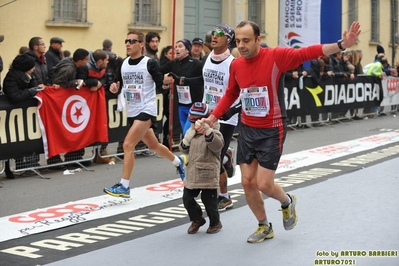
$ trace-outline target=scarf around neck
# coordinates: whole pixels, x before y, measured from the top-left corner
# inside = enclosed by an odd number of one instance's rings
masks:
[[[229,54],[231,54],[229,49],[226,50],[226,51],[221,54],[215,55],[213,49],[210,54],[210,55],[212,59],[213,60],[217,62],[220,62],[224,60],[228,57],[231,55]]]

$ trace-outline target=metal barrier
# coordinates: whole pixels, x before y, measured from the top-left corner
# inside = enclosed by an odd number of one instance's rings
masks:
[[[49,170],[49,168],[69,165],[76,164],[85,170],[90,171],[94,171],[87,168],[83,163],[90,161],[94,158],[95,154],[95,146],[91,146],[84,149],[84,153],[86,156],[78,157],[74,158],[73,156],[70,156],[67,161],[51,164],[47,164],[47,160],[45,159],[44,154],[40,154],[22,157],[23,158],[9,159],[10,163],[10,169],[13,173],[17,174],[22,175],[27,172],[32,173],[39,176],[43,179],[50,179],[50,177],[42,175],[41,172],[42,170],[44,172]],[[91,153],[91,157],[86,155]]]

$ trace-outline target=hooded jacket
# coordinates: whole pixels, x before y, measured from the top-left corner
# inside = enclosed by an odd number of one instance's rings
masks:
[[[182,143],[178,146],[181,152],[189,155],[189,161],[186,167],[186,177],[184,180],[184,186],[189,189],[215,189],[219,188],[220,164],[220,154],[224,144],[223,136],[219,130],[220,125],[217,121],[213,126],[213,135],[211,138],[207,138],[202,134],[196,134],[191,141],[188,149],[183,149]]]
[[[87,87],[91,88],[89,87],[97,86],[99,80],[104,87],[108,87],[107,82],[106,73],[106,69],[100,69],[98,68],[92,52],[90,52],[89,55],[89,60],[86,66],[78,68],[76,78],[79,79],[83,79]]]

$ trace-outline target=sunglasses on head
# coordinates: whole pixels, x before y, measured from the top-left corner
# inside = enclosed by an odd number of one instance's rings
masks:
[[[125,39],[125,43],[126,45],[129,41],[130,44],[134,44],[138,42],[142,42],[136,39]]]
[[[225,36],[225,34],[223,30],[219,29],[216,29],[211,31],[211,35],[214,36],[220,37]]]

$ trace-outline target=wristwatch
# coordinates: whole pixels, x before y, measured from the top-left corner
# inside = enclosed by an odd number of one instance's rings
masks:
[[[343,48],[342,45],[343,40],[341,39],[337,41],[337,44],[339,48],[341,51],[345,51],[346,49],[347,48]]]

